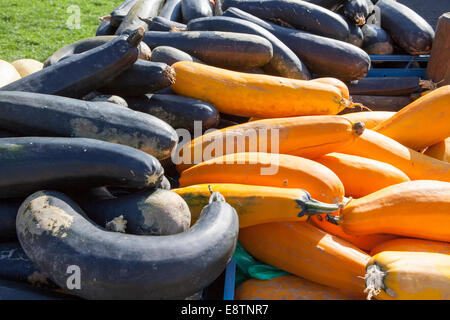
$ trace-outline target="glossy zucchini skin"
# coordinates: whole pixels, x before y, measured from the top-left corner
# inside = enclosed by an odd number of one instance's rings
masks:
[[[162,180],[164,172],[162,167],[158,160],[152,156],[136,149],[121,145],[92,139],[78,138],[25,137],[21,138],[0,138],[0,151],[1,157],[0,172],[3,178],[0,182],[0,198],[24,197],[36,191],[47,188],[53,188],[57,190],[74,190],[104,186],[112,186],[137,189],[153,188],[159,186]]]
[[[16,239],[16,235],[15,222],[17,213],[20,206],[24,199],[23,197],[18,199],[4,199],[0,200],[0,242],[14,240]],[[0,249],[0,256],[2,255]]]
[[[209,0],[181,0],[181,8],[183,20],[186,23],[194,19],[205,17],[210,17],[214,15],[214,8],[212,4]]]
[[[368,54],[375,55],[388,55],[394,53],[394,47],[392,39],[390,35],[382,28],[374,24],[365,24],[361,29],[363,33],[364,37],[363,44],[363,48]]]
[[[55,64],[14,82],[1,88],[0,91],[18,91],[39,93],[56,95],[76,98],[80,98],[99,87],[104,82],[115,78],[128,68],[138,59],[139,53],[138,46],[144,34],[143,30],[137,30],[128,36],[120,36],[100,46],[90,50],[82,54],[76,54]]]
[[[364,35],[360,27],[352,23],[349,23],[349,31],[350,29],[349,37],[347,41],[349,43],[358,47],[358,48],[362,48],[364,41]]]
[[[117,27],[115,27],[107,20],[103,20],[99,26],[96,32],[95,36],[105,36],[114,35],[117,29]]]
[[[404,96],[390,96],[368,95],[351,95],[352,101],[356,103],[360,103],[373,111],[399,111],[415,100],[408,95]],[[348,108],[341,113],[355,112],[360,111],[366,111],[358,108],[354,109],[350,109]]]
[[[164,5],[159,13],[159,16],[167,19],[172,21],[181,22],[182,20],[181,0],[166,0],[165,4]]]
[[[366,0],[349,0],[343,5],[344,14],[348,19],[357,25],[360,26],[364,25],[366,23],[366,19],[370,13],[370,9],[369,5]]]
[[[111,18],[110,20],[112,25],[116,27],[116,30],[120,25],[123,20],[124,20],[128,13],[134,5],[138,0],[125,0],[125,1],[114,9],[111,13]]]
[[[164,63],[155,62],[142,60],[138,60],[128,69],[115,78],[105,84],[105,85],[98,89],[100,92],[122,96],[137,96],[149,93],[155,92],[171,85],[175,82],[175,73],[172,67]]]
[[[173,21],[166,18],[164,17],[158,16],[149,21],[148,25],[148,31],[173,31],[177,29],[184,30],[186,29],[186,25],[184,24]]]
[[[368,54],[361,49],[348,43],[341,41],[311,34],[306,32],[286,28],[267,22],[236,8],[229,8],[224,12],[224,16],[234,17],[253,22],[269,31],[288,46],[306,65],[311,73],[323,76],[329,76],[337,78],[345,82],[362,79],[366,76],[370,68],[370,58]]]
[[[178,139],[176,132],[170,125],[155,117],[127,109],[112,103],[102,102],[92,102],[56,96],[31,93],[15,92],[0,92],[0,103],[3,111],[0,115],[0,127],[30,136],[50,136],[90,138],[117,143],[139,149],[152,155],[158,159],[169,158],[172,151],[176,147]]]
[[[418,77],[369,77],[351,83],[347,85],[349,90],[350,94],[355,95],[367,95],[390,96],[405,96],[419,91],[421,88],[419,84],[420,78]]]
[[[228,32],[203,31],[165,32],[151,31],[145,32],[144,42],[152,49],[159,46],[171,46],[190,54],[208,64],[220,67],[231,68],[244,68],[248,69],[265,65],[272,59],[273,53],[273,49],[271,43],[266,39],[256,35]]]
[[[97,200],[94,198],[88,197],[80,201],[76,201],[87,215],[96,223],[104,228],[108,223],[121,216],[126,222],[126,229],[123,231],[128,234],[143,235],[152,235],[156,236],[178,234],[188,230],[191,223],[191,216],[188,205],[177,193],[167,190],[158,188],[153,190],[134,193],[122,197],[111,199]]]
[[[251,22],[236,18],[221,16],[215,16],[217,17],[202,18],[191,20],[187,26],[188,30],[193,31],[220,31],[242,33],[252,34],[257,35],[269,40],[273,48],[273,57],[265,68],[271,74],[284,77],[305,80],[309,80],[311,76],[307,68],[295,54],[282,42],[267,30]]]
[[[150,94],[138,97],[132,97],[126,98],[130,108],[134,110],[152,115],[168,123],[175,129],[185,129],[194,134],[194,121],[201,121],[202,130],[206,130],[215,127],[219,120],[219,113],[213,105],[203,101],[182,96],[167,94]]]
[[[338,7],[345,3],[348,0],[305,0],[305,1],[328,9],[333,11]]]
[[[159,46],[154,49],[152,53],[151,61],[164,63],[170,66],[177,62],[182,61],[201,62],[201,61],[190,55],[176,48],[167,46]]]
[[[157,16],[165,1],[163,0],[137,0],[129,10],[127,14],[124,18],[117,30],[115,34],[120,35],[130,33],[131,31],[141,27],[146,31],[148,27],[146,22],[141,19],[150,19]]]
[[[234,209],[226,202],[214,201],[204,208],[200,218],[192,228],[185,232],[167,236],[140,236],[106,231],[87,219],[78,205],[65,195],[55,191],[42,191],[29,196],[19,211],[16,225],[19,239],[24,251],[37,266],[51,277],[52,281],[65,289],[67,278],[66,270],[69,265],[78,265],[81,272],[81,289],[73,292],[80,297],[90,299],[181,299],[191,295],[205,288],[219,276],[230,261],[236,245],[238,233],[238,218]],[[32,220],[56,218],[59,222],[52,228],[46,228]]]
[[[386,30],[397,44],[409,54],[414,55],[426,54],[430,53],[433,40],[435,35],[432,27],[417,13],[403,4],[390,0],[380,0],[375,4],[381,9],[381,27]]]
[[[238,8],[255,16],[267,20],[274,20],[278,19],[289,24],[297,29],[309,32],[318,35],[344,41],[348,38],[349,32],[348,26],[344,19],[335,13],[320,6],[300,0],[224,0],[222,7],[225,10],[231,7]]]

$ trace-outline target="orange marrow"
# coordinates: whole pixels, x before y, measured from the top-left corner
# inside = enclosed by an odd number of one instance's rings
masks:
[[[370,251],[370,255],[373,256],[381,252],[386,251],[396,251],[419,252],[428,252],[446,254],[450,254],[450,243],[446,242],[434,241],[420,239],[410,238],[399,238],[382,243],[377,246]]]
[[[450,137],[427,148],[424,154],[442,161],[449,162],[450,162]]]
[[[343,115],[345,117],[349,119],[353,122],[363,122],[365,126],[366,129],[372,129],[384,121],[390,118],[394,115],[396,114],[396,112],[390,111],[364,111],[362,112],[356,112],[350,113]]]

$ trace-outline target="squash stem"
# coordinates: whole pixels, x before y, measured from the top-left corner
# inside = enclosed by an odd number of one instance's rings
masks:
[[[298,217],[301,217],[305,215],[311,216],[312,215],[317,215],[322,214],[328,212],[334,212],[339,210],[341,205],[337,204],[329,204],[325,203],[309,198],[306,199],[297,199],[296,201],[299,206],[302,210],[301,211],[298,215]]]

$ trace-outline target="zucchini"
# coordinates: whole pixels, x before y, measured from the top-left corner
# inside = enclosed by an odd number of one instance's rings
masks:
[[[212,4],[209,0],[181,0],[181,8],[183,20],[186,23],[194,19],[204,17],[210,17],[214,15],[214,8]]]
[[[193,31],[221,31],[241,33],[252,34],[260,36],[268,40],[272,44],[273,50],[273,57],[265,67],[266,71],[271,74],[289,78],[307,80],[311,78],[311,76],[305,65],[300,60],[288,47],[272,34],[263,28],[249,21],[230,17],[218,16],[217,17],[201,18],[190,21],[187,26],[188,30]]]
[[[169,178],[168,178],[165,176],[164,176],[160,186],[161,189],[167,190],[171,190],[171,184]]]
[[[311,73],[319,75],[322,77],[334,77],[346,82],[360,79],[366,76],[370,67],[370,58],[368,54],[359,48],[355,46],[345,42],[315,35],[306,32],[294,30],[266,22],[254,16],[236,8],[229,8],[224,12],[224,16],[234,17],[253,22],[269,31],[288,46],[306,65]]]
[[[132,111],[112,103],[101,102],[92,102],[43,94],[16,92],[0,92],[0,103],[3,111],[0,115],[0,128],[31,136],[53,136],[90,138],[122,144],[139,149],[150,154],[159,159],[169,158],[172,151],[176,146],[178,139],[177,135],[173,128],[163,121],[152,116],[138,112]]]
[[[105,19],[104,21],[103,19],[97,30],[95,36],[107,36],[114,35],[117,29],[117,27],[112,26],[110,22],[111,21],[109,21]]]
[[[164,63],[138,60],[132,66],[117,77],[110,81],[97,90],[103,93],[112,94],[122,96],[138,96],[148,93],[152,93],[169,86],[175,82],[175,74],[173,68]]]
[[[58,50],[49,57],[44,63],[44,68],[55,64],[65,58],[76,54],[82,53],[105,44],[110,41],[117,38],[118,36],[111,35],[107,36],[98,36],[79,40],[62,48]],[[143,42],[140,42],[138,46],[139,50],[139,59],[148,60],[150,59],[151,52],[149,47]]]
[[[159,186],[162,180],[164,171],[158,160],[152,156],[136,149],[121,145],[92,139],[76,138],[28,137],[21,138],[0,138],[0,152],[2,161],[0,165],[0,170],[2,178],[0,182],[0,198],[9,198],[26,196],[33,192],[47,188],[54,188],[58,190],[74,190],[104,186],[115,186],[136,189],[153,188]]]
[[[240,9],[262,19],[270,20],[274,21],[278,20],[287,23],[297,29],[310,32],[314,34],[344,41],[348,40],[349,32],[348,26],[344,19],[337,14],[320,6],[300,0],[224,0],[223,5],[223,10],[233,7]]]
[[[389,96],[403,96],[411,94],[417,92],[421,90],[420,81],[420,77],[368,77],[348,84],[348,88],[351,95],[366,95]]]
[[[161,8],[164,4],[165,0],[137,0],[129,10],[127,14],[124,18],[117,30],[116,33],[118,35],[129,33],[133,30],[138,28],[142,28],[146,31],[148,27],[146,22],[141,19],[150,19],[157,16]]]
[[[208,64],[220,67],[231,68],[245,68],[249,69],[255,67],[263,66],[271,60],[273,55],[273,49],[271,43],[266,39],[256,35],[227,32],[202,31],[166,32],[150,31],[145,33],[144,42],[152,49],[159,46],[171,46],[190,54]]]
[[[57,293],[49,290],[36,288],[30,285],[13,281],[3,280],[0,279],[0,300],[75,300],[76,298],[72,296],[65,294]]]
[[[170,235],[184,232],[189,229],[191,222],[191,215],[187,203],[176,193],[170,190],[158,189],[147,191],[142,191],[118,198],[101,200],[89,197],[77,202],[83,210],[94,222],[103,227],[113,225],[117,221],[115,225],[120,231],[128,234],[143,235]],[[122,223],[124,222],[124,229],[120,229]]]
[[[103,82],[110,80],[116,77],[132,65],[138,59],[139,51],[137,47],[145,34],[142,29],[138,29],[128,36],[120,36],[96,48],[89,50],[82,54],[76,54],[58,63],[30,75],[1,88],[0,91],[19,91],[40,93],[64,96],[76,98],[81,98],[85,95],[101,86]]]
[[[394,49],[393,42],[391,37],[385,30],[378,26],[374,24],[365,24],[361,29],[363,33],[364,40],[363,41],[363,48],[368,54],[377,55],[389,55],[393,53]]]
[[[344,16],[354,23],[358,26],[362,26],[366,23],[366,19],[368,16],[370,12],[370,8],[368,3],[367,0],[349,0],[344,4],[343,8]]]
[[[131,97],[127,98],[127,102],[132,109],[141,112],[149,114],[158,118],[166,122],[176,129],[187,129],[191,134],[194,133],[195,121],[201,122],[202,132],[217,125],[219,118],[219,113],[213,105],[203,101],[186,97],[170,94],[150,94],[138,97]]]
[[[111,12],[110,17],[110,21],[112,25],[116,27],[116,29],[118,28],[129,12],[138,0],[125,0],[123,3],[118,6]]]
[[[197,62],[201,63],[201,61],[182,51],[176,48],[171,47],[167,46],[159,46],[154,49],[152,53],[151,61],[165,63],[170,66],[176,62],[181,61],[186,61]]]
[[[354,103],[359,103],[373,111],[398,111],[409,104],[415,100],[409,96],[388,96],[366,95],[352,95],[351,98]],[[347,109],[340,113],[341,114],[352,112],[365,111],[357,107],[354,109]]]
[[[173,31],[184,30],[186,29],[186,25],[181,23],[175,22],[163,17],[158,16],[150,20],[147,21],[148,25],[148,31]]]
[[[22,199],[4,199],[0,201],[0,242],[4,241],[15,240],[16,238],[16,233],[15,222],[17,213],[21,203],[25,199],[21,198]],[[2,255],[0,251],[0,258]]]
[[[20,134],[5,130],[1,129],[0,130],[0,138],[18,137],[20,136]]]
[[[305,0],[305,1],[328,9],[333,11],[347,1],[348,0]]]
[[[381,12],[381,27],[387,31],[395,42],[404,50],[409,54],[416,55],[426,54],[430,53],[435,34],[433,29],[427,21],[414,11],[403,4],[390,0],[379,0],[376,4],[379,8]]]
[[[50,275],[51,280],[62,288],[66,287],[67,275],[66,270],[69,265],[78,265],[82,273],[80,289],[73,292],[80,297],[90,299],[178,299],[187,297],[205,288],[221,274],[232,257],[236,245],[239,225],[236,212],[231,206],[214,195],[209,205],[205,206],[197,223],[186,232],[167,236],[139,236],[106,231],[88,219],[78,205],[65,195],[54,191],[40,191],[28,197],[19,210],[17,221],[17,231],[20,242],[25,252],[40,270]],[[56,222],[51,226],[41,223],[42,219]]]
[[[364,35],[360,27],[347,19],[345,19],[348,24],[349,30],[349,37],[346,42],[347,42],[358,47],[358,48],[362,48],[364,39]]]
[[[84,97],[84,100],[98,102],[107,102],[116,104],[123,107],[128,107],[126,100],[119,96],[113,95],[104,95],[93,92],[93,93],[89,95]]]
[[[181,0],[166,0],[165,4],[164,5],[159,13],[159,16],[167,19],[172,21],[181,22],[182,20]]]

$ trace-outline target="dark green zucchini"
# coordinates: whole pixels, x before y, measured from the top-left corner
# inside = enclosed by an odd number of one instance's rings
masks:
[[[237,125],[240,123],[238,123],[230,120],[224,119],[220,119],[220,120],[217,126],[217,129],[222,129]]]
[[[252,68],[266,65],[272,59],[273,53],[273,49],[271,43],[266,39],[256,35],[227,32],[203,31],[167,32],[150,31],[146,33],[143,41],[152,49],[159,46],[171,46],[188,53],[208,64],[220,67],[230,68],[234,67],[239,68]]]
[[[364,36],[363,44],[363,48],[368,54],[375,55],[391,55],[394,51],[393,43],[392,39],[388,33],[382,28],[374,24],[366,24],[361,28]]]
[[[30,136],[52,136],[89,138],[122,144],[139,149],[150,154],[159,159],[163,159],[169,157],[172,151],[176,146],[178,138],[174,129],[163,121],[153,116],[131,110],[112,103],[102,102],[92,102],[43,94],[16,92],[0,92],[0,104],[3,111],[0,115],[0,127],[9,130]]]
[[[164,4],[165,0],[138,0],[129,10],[127,14],[123,19],[118,28],[116,32],[117,35],[126,34],[138,28],[144,28],[145,32],[147,29],[147,23],[143,19],[150,19],[157,16],[160,10]]]
[[[126,0],[112,11],[110,15],[111,16],[110,21],[112,25],[116,27],[116,29],[118,28],[129,12],[134,5],[138,0]]]
[[[80,289],[73,290],[74,294],[86,299],[181,299],[200,291],[214,281],[224,270],[227,264],[231,259],[236,246],[239,226],[236,211],[227,203],[216,198],[211,199],[209,205],[205,206],[198,221],[188,231],[168,236],[141,236],[106,231],[86,218],[81,208],[72,200],[64,194],[53,191],[40,191],[29,196],[20,208],[17,219],[17,231],[20,242],[25,252],[40,270],[50,275],[51,280],[64,289],[67,281],[67,266],[76,265],[80,268],[81,276]],[[55,221],[50,227],[41,221]]]
[[[370,13],[370,9],[369,5],[366,0],[348,0],[343,7],[344,16],[357,25],[360,26],[364,25],[366,23],[366,19]]]
[[[132,66],[117,77],[105,83],[105,85],[98,89],[99,92],[122,96],[137,96],[154,92],[169,86],[175,82],[175,73],[172,67],[164,63],[154,62],[150,61],[138,60]]]
[[[108,36],[98,36],[79,40],[62,48],[58,50],[49,57],[44,63],[44,68],[55,64],[66,57],[85,52],[89,50],[100,46],[118,37],[114,35],[110,35]],[[149,60],[151,55],[151,50],[144,42],[140,42],[138,46],[139,50],[139,59]]]
[[[1,88],[0,91],[18,91],[40,93],[56,95],[77,98],[81,98],[90,92],[100,87],[102,83],[115,78],[131,66],[138,59],[139,51],[137,47],[141,41],[144,35],[143,29],[139,29],[128,36],[120,36],[96,48],[89,50],[82,54],[77,54],[56,64],[41,70]]]
[[[87,215],[96,223],[105,228],[129,234],[142,235],[170,235],[184,232],[189,229],[191,222],[191,216],[189,208],[183,198],[173,191],[162,189],[154,189],[154,190],[138,192],[118,198],[110,199],[98,200],[92,197],[85,197],[84,199],[76,201]]]
[[[395,42],[409,54],[414,55],[426,54],[430,53],[435,33],[433,29],[428,22],[413,10],[401,3],[390,0],[379,0],[376,4],[379,8],[381,12],[381,27],[387,31]]]
[[[181,0],[181,8],[183,20],[186,23],[194,19],[205,17],[210,17],[214,15],[214,7],[209,0]]]
[[[349,37],[347,41],[349,43],[358,47],[358,48],[362,48],[364,40],[364,35],[360,27],[346,20],[349,26],[350,34],[349,32]]]
[[[0,242],[13,240],[16,239],[16,233],[15,222],[17,213],[20,206],[24,199],[22,197],[18,199],[4,199],[0,200]],[[0,261],[2,255],[0,250]]]
[[[299,0],[224,0],[222,8],[225,10],[231,7],[238,8],[253,15],[262,19],[275,21],[278,20],[287,23],[297,29],[310,32],[314,34],[339,40],[346,41],[349,35],[349,30],[347,24],[344,19],[337,14],[320,6]]]
[[[20,134],[16,133],[6,130],[0,129],[0,138],[2,138],[17,137],[21,136]]]
[[[119,96],[113,95],[107,95],[101,94],[97,92],[92,92],[92,93],[84,97],[83,99],[88,101],[101,102],[107,102],[116,104],[123,107],[128,107],[126,100]]]
[[[338,7],[342,5],[343,3],[347,1],[348,0],[305,0],[305,1],[328,9],[333,11]]]
[[[295,54],[282,42],[267,30],[249,21],[225,16],[216,16],[218,17],[201,18],[190,21],[187,26],[188,30],[193,31],[222,31],[231,32],[252,34],[260,36],[271,42],[273,49],[273,57],[264,69],[271,74],[284,77],[305,80],[309,80],[311,76],[307,68]]]
[[[184,30],[186,29],[186,25],[184,24],[169,20],[168,19],[163,17],[158,16],[154,18],[145,22],[149,23],[148,24],[148,31],[175,31]]]
[[[193,134],[196,123],[202,131],[206,130],[215,126],[219,120],[219,114],[213,105],[203,101],[176,95],[164,94],[149,94],[143,96],[126,98],[129,107],[134,110],[152,115],[166,122],[176,129],[186,129]]]
[[[95,36],[105,36],[114,35],[117,29],[118,28],[111,25],[110,21],[106,20],[103,20],[99,26],[96,32]]]
[[[58,190],[74,190],[106,186],[116,186],[125,188],[140,189],[158,187],[162,180],[164,171],[158,160],[152,156],[137,149],[117,144],[92,139],[76,138],[28,137],[21,138],[0,138],[0,153],[1,157],[0,170],[2,178],[0,182],[0,198],[9,198],[26,196],[33,192],[47,188],[52,188]]]
[[[167,190],[171,190],[171,184],[169,180],[166,176],[164,176],[160,186],[161,189]]]
[[[251,118],[249,117],[245,117],[234,115],[227,114],[223,113],[220,113],[220,119],[232,121],[232,122],[240,124],[247,122]]]
[[[368,77],[348,84],[349,91],[351,95],[367,95],[390,96],[403,96],[411,94],[417,92],[421,90],[420,81],[420,77]]]
[[[407,96],[388,96],[366,95],[351,95],[352,101],[363,105],[373,111],[398,111],[414,101],[413,97]],[[354,108],[348,108],[339,114],[351,113],[349,112],[367,111],[367,109],[363,109],[358,106]]]
[[[236,8],[228,8],[223,15],[242,19],[253,22],[269,31],[288,46],[306,65],[311,73],[323,76],[331,76],[342,80],[346,82],[360,79],[366,76],[370,68],[370,58],[368,54],[361,49],[351,44],[341,41],[315,35],[302,31],[294,30],[269,23],[243,11]]]
[[[172,21],[181,22],[182,20],[181,0],[166,0],[165,4],[164,5],[159,13],[159,16],[167,19]]]
[[[0,300],[76,300],[76,297],[70,295],[54,292],[50,290],[39,288],[34,287],[30,285],[18,282],[5,280],[0,279]]]
[[[176,48],[171,47],[167,46],[159,46],[154,49],[152,53],[151,61],[164,63],[170,66],[179,61],[183,61],[200,62],[201,64],[201,61],[190,55]]]

